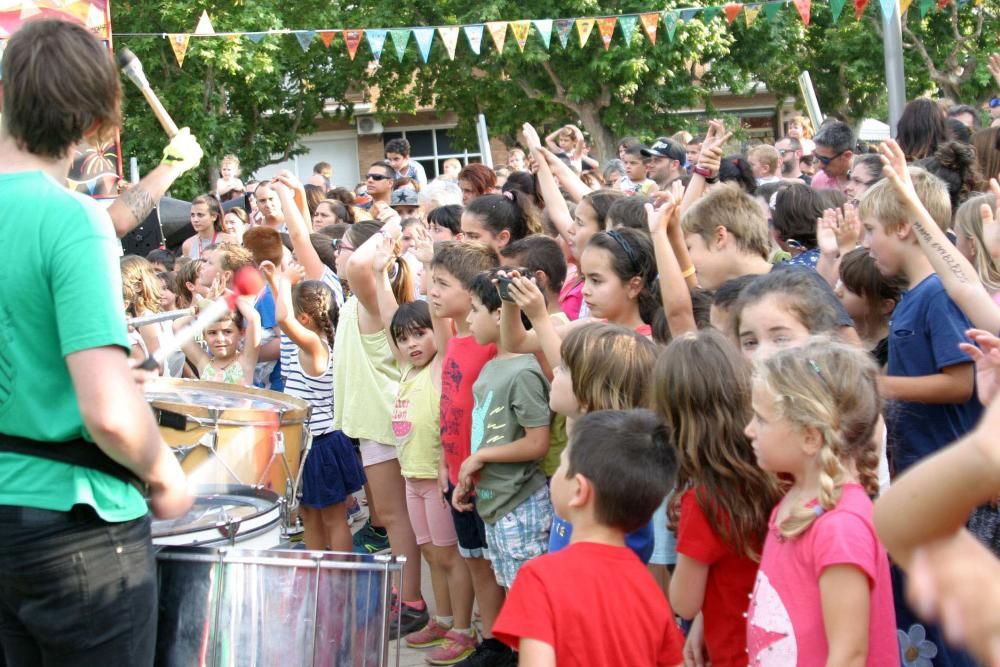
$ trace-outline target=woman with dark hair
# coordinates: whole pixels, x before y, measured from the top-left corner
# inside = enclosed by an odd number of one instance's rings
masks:
[[[353,207],[346,205],[339,200],[331,199],[327,199],[318,203],[312,213],[313,229],[318,231],[329,225],[340,223],[354,224],[355,220],[353,212]]]
[[[856,154],[853,159],[850,171],[848,173],[848,181],[844,191],[849,200],[856,204],[867,190],[882,178],[882,164],[880,154]]]
[[[1000,179],[1000,127],[992,127],[976,131],[972,137],[972,144],[975,149],[976,156],[980,171],[984,179],[996,178]]]
[[[533,234],[541,233],[542,229],[539,212],[532,202],[533,198],[516,190],[512,190],[502,194],[490,194],[473,199],[463,212],[461,220],[461,227],[465,240],[482,242],[494,248],[498,253],[510,243]]]
[[[973,194],[986,188],[976,157],[975,151],[970,145],[955,141],[948,141],[938,145],[933,155],[918,161],[916,165],[922,167],[942,180],[947,187],[950,197],[953,216],[961,204]]]
[[[516,190],[530,197],[536,207],[540,209],[544,209],[544,202],[538,192],[536,181],[537,177],[530,172],[525,171],[511,172],[500,191],[504,192],[508,192],[512,190]]]
[[[325,200],[325,189],[319,186],[310,184],[305,184],[304,187],[307,205],[311,216],[315,215],[316,208],[319,203]]]
[[[896,141],[903,150],[908,161],[919,160],[932,155],[939,144],[949,140],[945,110],[934,101],[923,97],[912,100],[906,105],[898,122]]]
[[[732,181],[742,187],[747,194],[753,196],[756,190],[757,184],[752,169],[748,160],[740,155],[731,155],[724,158],[720,164],[718,175],[719,182],[725,182]]]
[[[497,181],[495,172],[490,168],[482,164],[472,163],[463,168],[458,174],[458,182],[463,194],[463,205],[467,205],[475,198],[483,195],[496,193],[497,189]]]
[[[775,240],[781,248],[793,256],[786,264],[815,267],[819,258],[816,234],[817,220],[823,216],[824,202],[818,191],[802,183],[793,183],[777,193],[772,217],[773,233]]]

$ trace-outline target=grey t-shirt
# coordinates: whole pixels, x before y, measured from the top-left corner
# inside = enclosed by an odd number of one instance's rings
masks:
[[[548,403],[549,385],[534,355],[519,355],[513,358],[493,359],[484,366],[473,386],[475,405],[472,416],[471,452],[475,453],[478,449],[511,443],[524,437],[526,428],[548,426],[551,419]],[[539,466],[540,460],[514,463],[487,463],[482,470],[476,487],[478,511],[484,522],[492,524],[510,512],[547,482]]]

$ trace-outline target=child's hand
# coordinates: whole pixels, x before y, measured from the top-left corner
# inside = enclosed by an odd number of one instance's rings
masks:
[[[911,212],[916,215],[922,215],[925,209],[915,190],[908,170],[904,152],[893,139],[887,139],[880,144],[879,151],[882,157],[883,167],[883,174],[893,186],[898,196]]]
[[[474,454],[465,459],[460,468],[458,475],[458,481],[460,486],[467,488],[471,488],[474,484],[480,470],[484,467],[484,463],[479,460],[477,456]]]
[[[413,240],[410,247],[410,251],[422,264],[427,265],[432,264],[434,253],[434,247],[433,240],[429,231],[422,224],[412,226]]]
[[[534,127],[529,123],[524,123],[522,126],[522,132],[524,136],[526,148],[530,151],[542,148],[542,143],[538,134]]]
[[[674,223],[679,224],[680,216],[680,204],[683,198],[684,189],[682,183],[676,179],[671,185],[671,189],[655,192],[651,196],[655,205],[647,204],[645,206],[647,221],[651,235],[657,234],[673,227]]]
[[[512,279],[508,292],[513,301],[527,316],[533,322],[537,322],[544,318],[548,317],[545,297],[532,279],[520,275],[516,270],[510,273]]]
[[[709,129],[702,144],[698,162],[698,166],[709,168],[702,160],[708,157],[710,161],[715,159],[714,155],[717,153],[720,161],[723,152],[724,146],[732,137],[732,133],[726,131],[722,122],[718,120],[709,120]],[[718,167],[717,165],[714,170],[717,171]]]
[[[395,258],[396,241],[389,235],[380,233],[376,248],[372,258],[372,269],[375,274],[380,274],[385,272],[389,265]]]
[[[272,183],[276,185],[279,183],[291,190],[304,189],[298,178],[289,170],[282,170],[272,179]]]
[[[256,295],[238,295],[235,300],[236,309],[245,317],[249,316],[250,313],[255,311]]]
[[[683,649],[684,667],[710,667],[711,663],[706,658],[704,642],[704,622],[703,615],[699,613],[693,620],[685,641]]]
[[[960,343],[959,348],[970,356],[975,363],[977,392],[980,402],[985,406],[989,406],[1000,391],[1000,338],[986,331],[978,329],[968,329],[965,335],[975,343]]]
[[[991,207],[987,204],[980,205],[980,214],[982,223],[984,242],[987,249],[991,257],[995,260],[1000,260],[1000,224],[996,220]],[[1000,184],[996,178],[990,178],[990,191],[994,195],[996,204],[1000,205]]]
[[[474,510],[474,506],[471,500],[473,489],[471,481],[465,483],[459,478],[458,484],[455,488],[452,495],[452,505],[456,511],[462,512],[466,512]]]
[[[857,247],[861,234],[862,227],[858,213],[858,207],[850,202],[846,202],[842,209],[842,216],[838,216],[839,228],[837,234],[838,245],[842,254],[849,252]]]
[[[835,258],[839,256],[839,246],[837,242],[837,233],[839,226],[837,219],[839,210],[831,208],[824,210],[823,216],[817,220],[817,228],[816,235],[818,247],[822,255],[834,257]]]
[[[304,267],[300,264],[293,262],[292,261],[283,272],[282,275],[288,282],[291,287],[306,279],[306,272]]]
[[[266,260],[259,265],[258,269],[266,281],[273,287],[275,287],[280,277],[280,273],[277,269],[273,262]]]
[[[998,86],[1000,86],[1000,53],[994,53],[989,56],[989,61],[987,66],[988,70],[992,75]]]

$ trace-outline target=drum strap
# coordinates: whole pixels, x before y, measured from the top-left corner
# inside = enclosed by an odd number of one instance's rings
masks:
[[[105,473],[134,486],[142,493],[146,494],[146,486],[133,472],[116,462],[103,452],[96,444],[88,442],[80,438],[63,442],[44,442],[0,433],[0,452],[11,452],[76,465]]]

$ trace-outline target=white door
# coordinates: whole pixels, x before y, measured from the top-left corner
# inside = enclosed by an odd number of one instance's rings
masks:
[[[322,132],[304,137],[301,142],[308,148],[308,152],[281,163],[269,165],[255,171],[255,177],[259,180],[269,179],[282,170],[288,169],[294,173],[305,183],[312,174],[312,167],[319,162],[329,162],[333,168],[332,186],[342,186],[352,190],[359,181],[357,135],[352,131],[345,132]]]

